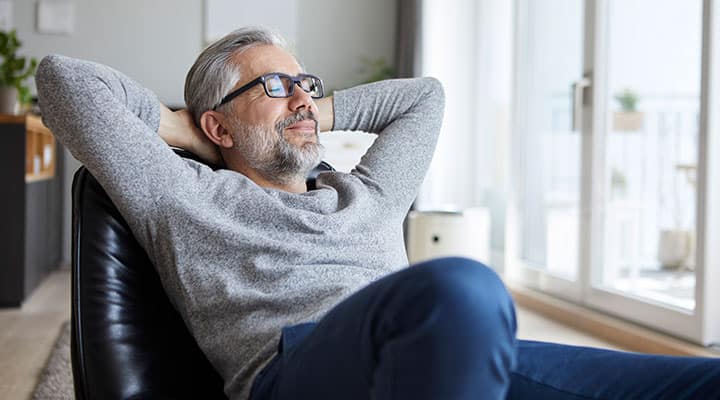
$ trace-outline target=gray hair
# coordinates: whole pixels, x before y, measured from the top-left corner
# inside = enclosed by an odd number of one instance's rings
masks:
[[[201,115],[216,106],[240,79],[240,66],[233,62],[233,57],[250,48],[260,45],[273,45],[283,48],[287,47],[284,39],[277,33],[263,27],[245,27],[233,31],[209,46],[200,54],[186,76],[184,95],[187,107],[195,122],[199,127]]]

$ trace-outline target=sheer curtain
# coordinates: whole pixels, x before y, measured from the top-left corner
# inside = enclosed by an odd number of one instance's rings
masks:
[[[502,251],[504,239],[505,189],[507,182],[507,141],[509,134],[512,85],[512,33],[513,9],[511,1],[482,0],[399,0],[398,25],[397,66],[401,76],[434,76],[443,82],[446,98],[444,124],[432,164],[415,205],[418,210],[445,209],[462,209],[479,206],[489,207],[492,219],[491,245],[495,251]]]
[[[397,13],[396,50],[395,63],[398,78],[406,78],[418,76],[420,68],[420,54],[422,46],[421,40],[422,24],[422,0],[398,0],[397,5],[398,8]]]

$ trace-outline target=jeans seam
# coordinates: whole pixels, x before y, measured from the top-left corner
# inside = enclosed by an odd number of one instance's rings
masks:
[[[526,380],[531,381],[539,385],[550,388],[557,391],[575,396],[586,399],[593,400],[602,400],[602,398],[591,397],[583,394],[580,394],[568,391],[540,381],[529,377],[529,376],[524,375],[517,372],[511,372],[511,374]]]

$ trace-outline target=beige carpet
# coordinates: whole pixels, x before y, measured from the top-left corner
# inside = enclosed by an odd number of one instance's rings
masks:
[[[33,394],[32,400],[72,400],[74,396],[71,364],[70,355],[70,322],[68,321],[62,324],[58,338],[55,343],[49,357],[46,365],[40,377],[39,382]]]

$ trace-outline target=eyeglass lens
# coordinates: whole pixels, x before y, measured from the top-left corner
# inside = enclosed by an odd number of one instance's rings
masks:
[[[270,97],[290,97],[294,92],[294,88],[295,82],[291,77],[280,75],[273,75],[266,77],[264,82],[267,92]],[[301,76],[299,82],[299,86],[313,97],[321,97],[322,93],[321,84],[318,79],[310,76]]]

